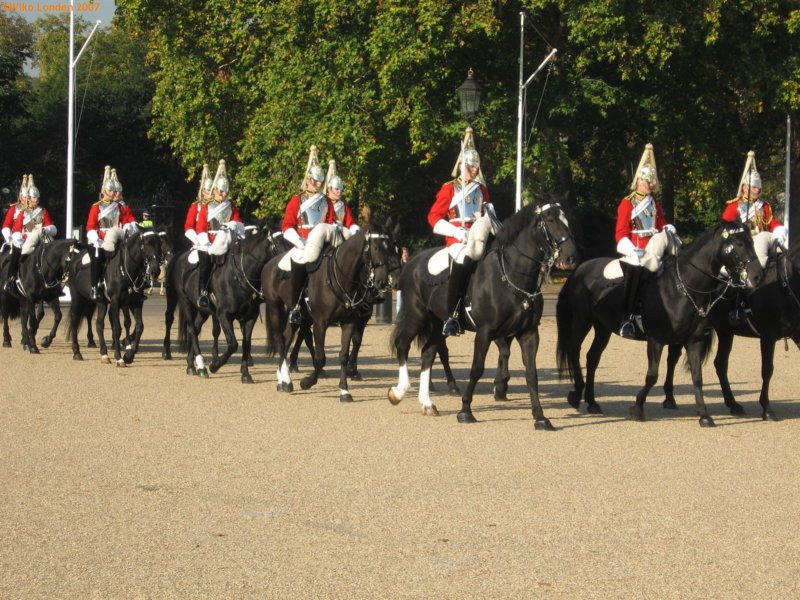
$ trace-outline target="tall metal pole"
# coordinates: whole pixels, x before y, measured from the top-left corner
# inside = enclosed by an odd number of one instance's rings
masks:
[[[553,49],[530,77],[525,82],[524,77],[524,62],[523,58],[524,44],[524,23],[525,21],[524,12],[520,12],[520,26],[521,28],[520,37],[519,77],[518,100],[517,147],[516,175],[515,198],[515,211],[519,211],[522,207],[523,158],[523,134],[524,100],[525,90],[539,73],[555,56],[557,50]]]
[[[791,117],[787,113],[786,146],[785,184],[785,210],[784,219],[787,231],[787,246],[791,245],[791,219],[790,217],[791,195]]]
[[[67,157],[66,221],[65,230],[65,236],[68,238],[72,236],[73,222],[73,185],[75,129],[74,120],[75,106],[74,108],[75,67],[82,54],[101,22],[98,19],[77,56],[74,55],[74,0],[70,0],[69,54],[68,77],[68,127],[67,136],[68,140]]]

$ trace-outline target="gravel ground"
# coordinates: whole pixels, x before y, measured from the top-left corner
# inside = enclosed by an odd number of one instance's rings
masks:
[[[661,409],[661,386],[654,388],[644,424],[628,420],[627,411],[647,369],[643,344],[613,338],[598,371],[598,398],[605,416],[574,412],[565,401],[568,386],[555,373],[555,321],[544,317],[538,365],[544,408],[558,432],[534,432],[519,351],[513,350],[510,401],[492,400],[494,349],[473,405],[479,424],[462,426],[455,421],[461,400],[445,395],[440,368],[433,370],[440,418],[420,416],[416,396],[417,356],[411,364],[414,386],[402,403],[391,407],[385,393],[397,380],[396,366],[388,351],[389,325],[368,326],[360,365],[365,381],[351,384],[356,403],[341,405],[335,378],[324,379],[312,390],[278,395],[273,360],[264,357],[264,324],[257,325],[255,385],[240,384],[238,364],[230,364],[208,380],[187,376],[180,352],[171,363],[160,360],[163,298],[148,300],[143,350],[128,369],[100,364],[96,350],[84,350],[85,362],[75,362],[63,335],[38,357],[23,353],[18,346],[18,325],[14,323],[15,348],[0,351],[6,384],[0,408],[3,468],[0,472],[0,598],[787,598],[800,596],[797,573],[800,566],[798,499],[800,492],[800,404],[797,399],[797,350],[778,348],[771,396],[781,422],[762,422],[757,402],[760,384],[759,343],[737,338],[732,359],[732,384],[749,416],[733,418],[725,411],[710,361],[706,366],[707,400],[718,427],[701,430],[695,417],[688,373],[677,372],[678,412]],[[457,378],[465,382],[471,358],[471,335],[449,343]],[[327,348],[330,373],[336,360],[338,331],[333,330]]]

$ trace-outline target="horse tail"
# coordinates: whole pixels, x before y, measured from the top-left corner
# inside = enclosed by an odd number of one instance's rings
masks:
[[[278,348],[276,336],[272,326],[272,321],[269,314],[267,314],[265,319],[266,329],[266,353],[267,357],[274,357],[278,352]]]
[[[21,309],[19,301],[14,295],[6,293],[3,294],[4,311],[3,311],[7,318],[13,320],[19,318]]]
[[[559,379],[563,379],[567,376],[571,376],[571,365],[570,360],[569,347],[572,342],[573,334],[572,326],[574,317],[570,299],[570,285],[572,278],[566,281],[558,295],[556,310],[557,334],[557,340],[556,357]]]
[[[187,327],[187,321],[183,310],[181,308],[178,312],[178,330],[177,343],[183,352],[189,353],[191,345],[189,338],[186,331]]]

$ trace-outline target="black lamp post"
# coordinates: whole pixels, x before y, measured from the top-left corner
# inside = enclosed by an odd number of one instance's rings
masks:
[[[461,114],[468,123],[478,112],[481,96],[481,86],[474,77],[474,72],[470,67],[467,77],[459,87],[457,91],[460,100]]]

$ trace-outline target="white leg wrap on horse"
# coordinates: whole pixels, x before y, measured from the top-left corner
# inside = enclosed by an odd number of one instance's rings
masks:
[[[402,399],[410,387],[410,383],[407,362],[399,366],[399,372],[398,385],[392,388],[395,396],[400,400]]]
[[[205,367],[204,360],[202,355],[197,355],[194,360],[196,369],[204,369]]]
[[[419,387],[419,393],[418,397],[421,404],[425,407],[430,407],[432,403],[430,396],[430,377],[431,373],[429,368],[420,372]]]
[[[287,360],[284,360],[281,364],[278,373],[278,379],[279,383],[284,383],[288,384],[292,382],[291,381],[289,366]]]

